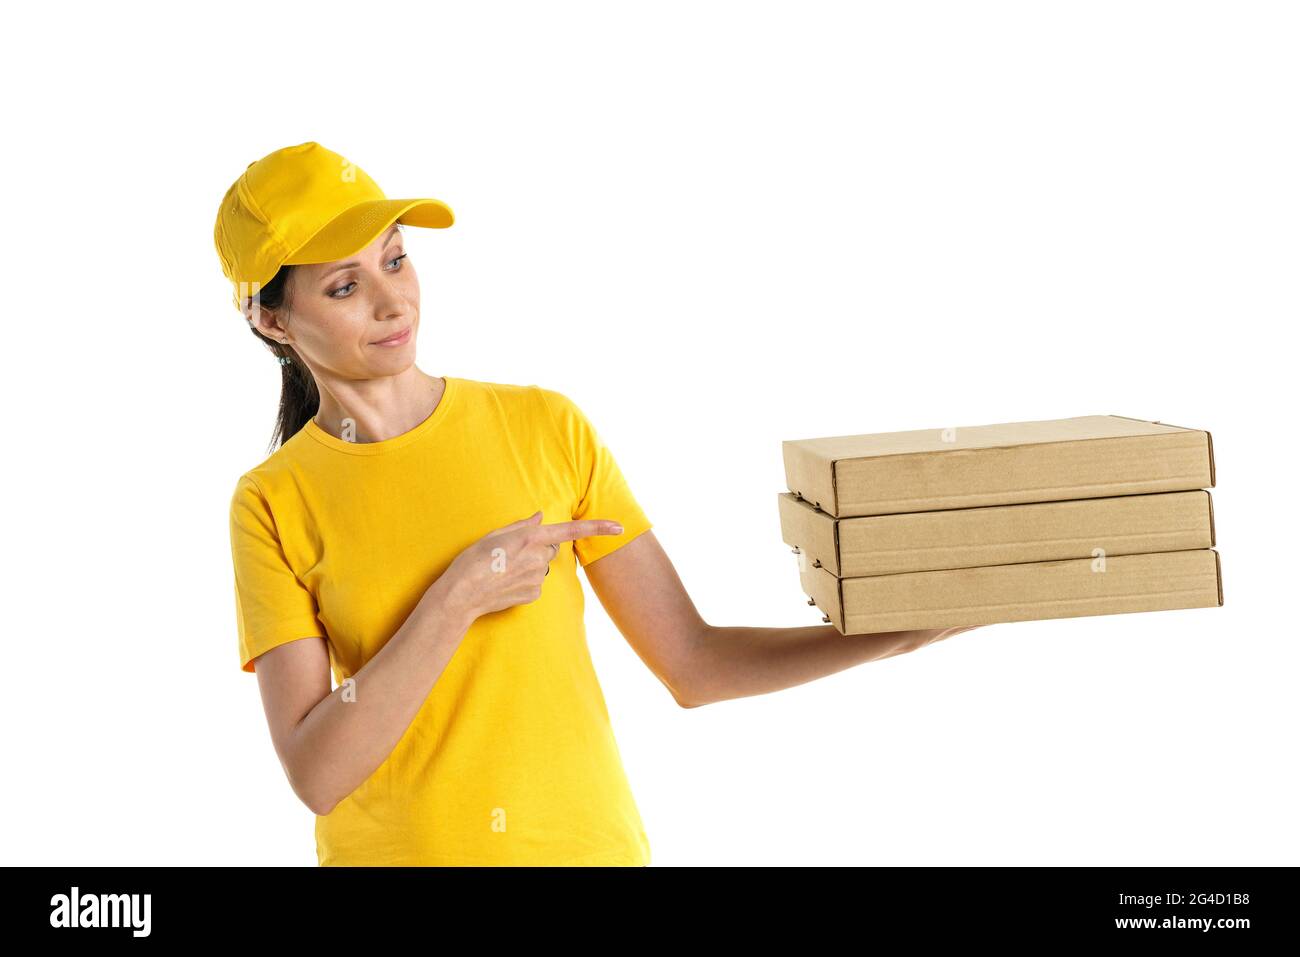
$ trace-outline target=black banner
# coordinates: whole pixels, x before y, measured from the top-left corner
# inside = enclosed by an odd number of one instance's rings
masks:
[[[1290,940],[1293,922],[1289,888],[1296,882],[1292,868],[362,868],[8,868],[4,880],[7,930],[145,947],[148,940],[232,943],[272,940],[339,943],[353,934],[405,936],[426,927],[485,937],[485,946],[516,934],[544,937],[577,931],[588,921],[601,935],[624,924],[639,946],[661,934],[680,946],[686,926],[728,943],[789,932],[820,940],[854,935],[864,949],[875,943],[913,941],[1077,943],[1103,941],[1179,947],[1205,944],[1235,950]],[[445,937],[429,937],[431,949]]]

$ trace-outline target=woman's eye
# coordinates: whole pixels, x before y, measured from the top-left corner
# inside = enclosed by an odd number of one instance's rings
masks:
[[[333,298],[341,298],[338,294],[346,290],[355,285],[355,282],[351,282],[328,292],[328,295]],[[398,263],[406,258],[408,254],[404,253],[388,261],[388,266],[394,263]],[[394,268],[400,270],[400,265]]]

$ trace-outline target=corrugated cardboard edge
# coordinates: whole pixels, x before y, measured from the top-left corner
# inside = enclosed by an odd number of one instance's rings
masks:
[[[787,487],[790,492],[814,506],[833,515],[838,511],[834,478],[834,460],[826,456],[819,455],[796,443],[800,440],[783,440],[782,445],[782,455],[787,481]],[[823,486],[819,479],[829,471],[831,475],[829,487]],[[828,501],[822,502],[823,496]]]
[[[1209,519],[1210,544],[1211,548],[1217,544],[1216,538],[1212,498],[1211,493],[1205,489]]]
[[[834,560],[835,564],[834,573],[838,576],[841,571],[841,560],[840,519],[836,518],[832,518],[832,535]]]
[[[863,516],[841,516],[838,495],[838,467],[840,462],[855,461],[861,457],[847,458],[835,458],[827,456],[817,456],[820,462],[830,464],[831,484],[829,492],[830,506],[816,501],[811,504],[838,519]],[[1179,426],[1163,422],[1113,414],[1103,414],[1109,417],[1165,426],[1185,432],[1205,435],[1209,470],[1208,488],[1215,487],[1215,467],[1211,434],[1207,431]],[[1042,446],[1104,440],[1110,438],[1130,438],[1147,439],[1149,435],[1104,437],[1089,439],[1064,439],[1048,442],[1019,443],[1014,445],[994,446],[987,448],[1008,449],[1030,446]],[[920,453],[909,452],[878,456],[880,459],[919,454],[935,454],[931,452]],[[803,484],[812,485],[811,480],[803,470],[799,469]],[[785,446],[792,443],[783,441],[783,458]],[[983,447],[972,451],[984,451]],[[799,495],[809,501],[806,496]]]
[[[843,579],[838,577],[832,576],[835,577],[836,615],[833,622],[841,634],[845,634],[846,630],[846,615],[843,588]]]
[[[839,549],[838,520],[813,507],[811,503],[794,493],[787,491],[777,493],[782,540],[806,558],[811,556],[816,567],[825,567],[837,576],[840,572],[838,561]]]
[[[1116,556],[1106,570],[1112,574],[1093,576],[1092,559],[985,566],[950,574],[946,572],[924,572],[911,575],[843,579],[846,627],[850,593],[854,598],[854,628],[849,634],[881,632],[912,628],[937,628],[1148,612],[1221,606],[1219,557],[1211,548]],[[1215,562],[1215,601],[1210,601],[1208,574],[1210,561]]]
[[[832,574],[825,568],[807,565],[801,573],[801,586],[805,592],[842,635],[844,633],[844,604],[841,578]]]
[[[823,613],[833,623],[840,634],[850,637],[846,632],[846,617],[844,591],[844,583],[854,579],[844,579],[833,575],[824,568],[813,568],[809,566],[807,570],[809,587],[803,589]],[[1214,556],[1216,567],[1216,581],[1217,603],[1220,608],[1224,604],[1223,595],[1220,553],[1214,549],[1208,549]],[[1059,565],[1067,562],[1045,562],[1030,564],[1047,565]],[[917,574],[936,574],[940,572],[922,572]],[[1080,559],[1073,562],[1086,562],[1088,559]],[[1024,619],[1028,620],[1049,620],[1047,619]]]
[[[1111,555],[1209,548],[1216,544],[1212,509],[1198,514],[1200,507],[1206,507],[1210,492],[1202,488],[1177,491],[954,509],[834,519],[786,492],[781,507],[795,513],[782,524],[794,527],[795,535],[810,557],[820,556],[833,548],[838,560],[834,565],[823,559],[822,564],[839,577],[852,578],[1030,562],[1070,560],[1090,556],[1098,546]],[[1059,519],[1073,524],[1048,540],[1031,536],[1029,527],[1025,534],[994,539],[972,536],[956,539],[947,530],[961,525],[969,516],[1000,515],[1003,523],[1014,523],[1036,514],[1050,516],[1068,514],[1060,510],[1077,507],[1073,519]],[[897,560],[875,550],[881,546],[880,534],[886,535],[892,551],[925,544],[927,553],[925,563],[910,567],[880,567],[883,563]],[[1113,524],[1111,506],[1123,507],[1142,502],[1142,528],[1124,527],[1101,528],[1095,523],[1099,519]],[[936,519],[919,530],[920,542],[915,535],[899,537],[898,526],[915,528],[914,519]],[[841,550],[844,533],[856,538],[859,550],[847,555]],[[1056,549],[1055,554],[1004,554],[1008,551],[1036,551],[1042,548]],[[1159,535],[1159,541],[1134,542],[1144,534]],[[938,541],[924,537],[941,531],[946,540]],[[993,557],[980,550],[992,548],[1004,553]],[[816,516],[817,522],[794,522],[806,516]],[[935,551],[944,553],[944,561],[935,561]],[[1203,502],[1198,508],[1195,496],[1199,490]],[[788,544],[796,540],[783,528]],[[945,551],[962,548],[960,557]]]
[[[1216,575],[1218,587],[1218,601],[1220,607],[1224,604],[1223,597],[1223,593],[1220,556],[1217,550],[1212,549],[1215,555],[1216,567]],[[842,606],[842,595],[841,597],[841,608]]]
[[[1191,432],[1203,432],[1206,437],[1208,459],[1210,478],[1208,487],[1213,488],[1216,482],[1216,474],[1212,440],[1212,434],[1207,430],[1193,429],[1155,420],[1139,419],[1132,417],[1110,414],[1111,417],[1128,419],[1134,421],[1148,422],[1152,424],[1164,425],[1169,427]]]

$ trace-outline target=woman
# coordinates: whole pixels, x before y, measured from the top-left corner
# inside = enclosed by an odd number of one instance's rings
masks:
[[[274,746],[295,792],[316,815],[317,856],[321,865],[644,865],[650,849],[621,761],[586,643],[579,563],[614,623],[682,707],[765,693],[920,647],[965,629],[902,632],[845,639],[831,626],[792,628],[716,627],[702,620],[605,444],[577,405],[556,389],[428,375],[414,363],[421,308],[416,272],[403,247],[402,224],[442,229],[453,224],[451,209],[435,199],[388,200],[365,172],[314,141],[276,151],[249,166],[223,199],[214,233],[218,252],[244,318],[281,363],[282,393],[273,453],[239,478],[229,507],[241,668],[256,673]]]

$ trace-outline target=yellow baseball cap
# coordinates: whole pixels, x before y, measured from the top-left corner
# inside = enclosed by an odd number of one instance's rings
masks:
[[[232,284],[235,307],[242,312],[244,302],[275,276],[282,265],[330,262],[352,255],[371,243],[394,223],[433,228],[447,228],[455,222],[451,208],[435,198],[388,199],[372,178],[342,156],[312,141],[277,150],[251,163],[225,194],[216,219],[214,238],[223,271]]]

